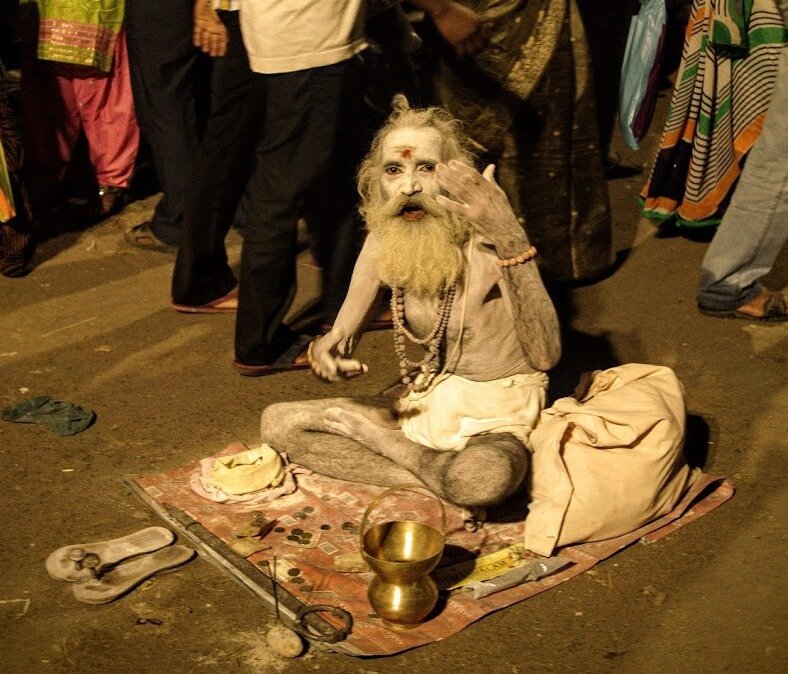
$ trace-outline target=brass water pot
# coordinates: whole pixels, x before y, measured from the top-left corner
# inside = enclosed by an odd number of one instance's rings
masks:
[[[397,491],[428,490],[420,485],[403,485],[387,490],[372,502],[365,512],[361,525],[361,554],[375,574],[368,591],[368,598],[373,609],[380,616],[387,627],[400,630],[415,627],[420,624],[435,606],[438,596],[437,587],[429,574],[439,562],[445,545],[445,534],[430,526],[416,521],[386,521],[366,527],[369,515],[385,498]],[[442,502],[436,497],[441,509],[443,531],[445,531],[445,512]]]

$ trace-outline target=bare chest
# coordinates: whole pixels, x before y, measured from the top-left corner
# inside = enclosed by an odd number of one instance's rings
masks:
[[[511,304],[494,277],[481,278],[477,276],[476,281],[472,278],[466,287],[459,283],[450,311],[444,342],[444,357],[452,362],[452,371],[473,380],[487,380],[529,370],[515,331]],[[441,301],[438,297],[423,298],[407,294],[404,298],[404,316],[409,330],[417,337],[422,339],[431,334],[440,319]]]

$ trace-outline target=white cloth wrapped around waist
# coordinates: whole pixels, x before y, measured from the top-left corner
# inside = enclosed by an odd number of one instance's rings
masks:
[[[450,375],[440,380],[427,393],[410,393],[399,400],[399,420],[405,436],[412,441],[437,450],[462,450],[471,437],[498,431],[514,433],[521,441],[525,441],[534,427],[545,404],[548,379],[546,374],[538,372],[530,374],[519,374],[504,378],[485,382],[468,380],[457,375]]]

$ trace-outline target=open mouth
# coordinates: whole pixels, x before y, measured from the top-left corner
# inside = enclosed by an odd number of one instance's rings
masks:
[[[400,216],[405,220],[410,221],[414,221],[419,219],[425,214],[425,210],[421,206],[415,205],[405,205],[400,212]]]

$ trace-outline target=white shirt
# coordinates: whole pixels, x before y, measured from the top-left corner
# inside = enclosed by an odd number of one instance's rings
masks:
[[[365,0],[241,0],[241,25],[244,43],[248,54],[251,69],[257,73],[268,74],[283,73],[336,64],[349,59],[368,46],[364,36],[364,18]]]

